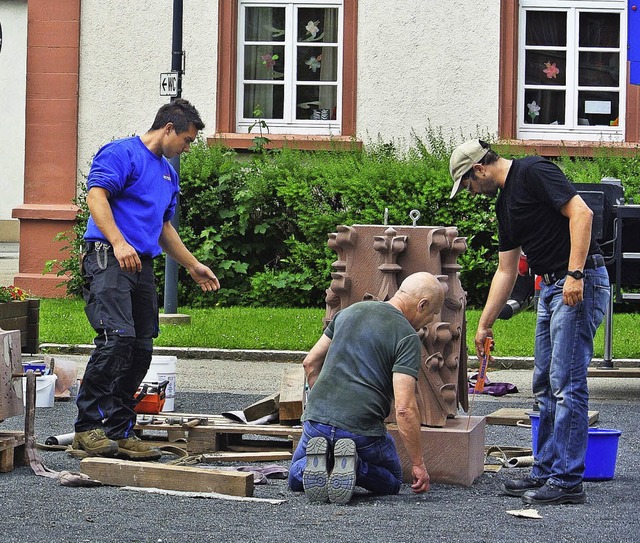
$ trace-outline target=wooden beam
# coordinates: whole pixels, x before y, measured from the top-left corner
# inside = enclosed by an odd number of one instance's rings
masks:
[[[279,393],[275,393],[250,405],[243,410],[244,415],[247,422],[255,421],[269,415],[278,412],[279,408]]]
[[[279,414],[279,421],[299,421],[302,415],[304,406],[305,386],[305,375],[303,367],[300,366],[285,370],[283,374],[280,391]]]
[[[494,425],[505,425],[516,426],[521,424],[530,425],[530,420],[528,414],[533,409],[507,408],[502,408],[493,412],[486,416],[486,423]],[[599,418],[599,411],[589,411],[589,425],[594,424]]]
[[[199,460],[203,463],[230,462],[270,462],[291,460],[293,454],[289,451],[272,451],[250,452],[219,451],[219,452],[203,454]]]
[[[254,487],[253,474],[244,472],[226,471],[199,468],[168,465],[152,462],[142,462],[126,461],[108,458],[91,457],[81,460],[80,465],[80,471],[101,482],[106,485],[117,486],[129,486],[193,492],[214,492],[238,496],[252,496]]]

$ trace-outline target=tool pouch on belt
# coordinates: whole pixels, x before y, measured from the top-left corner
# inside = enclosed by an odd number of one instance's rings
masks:
[[[134,412],[142,414],[157,414],[161,412],[164,406],[166,397],[166,388],[170,381],[166,380],[159,383],[142,383],[134,397],[136,404],[135,402]]]

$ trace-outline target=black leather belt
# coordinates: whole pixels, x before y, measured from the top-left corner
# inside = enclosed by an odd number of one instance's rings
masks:
[[[584,269],[595,269],[599,267],[605,266],[605,261],[603,255],[599,254],[588,255],[584,265]],[[561,270],[550,273],[541,274],[542,280],[547,284],[555,283],[567,275],[568,270]]]
[[[85,242],[85,253],[90,253],[94,251],[104,250],[106,251],[110,249],[111,249],[111,247],[108,243],[104,242]]]

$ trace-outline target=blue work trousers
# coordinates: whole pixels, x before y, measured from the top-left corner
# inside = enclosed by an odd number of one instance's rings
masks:
[[[536,458],[531,476],[564,488],[570,488],[582,482],[588,435],[588,399],[587,370],[593,355],[593,339],[608,307],[610,292],[608,275],[605,267],[584,270],[583,300],[573,307],[563,304],[563,287],[566,277],[550,285],[542,282],[538,306],[535,348],[535,363],[533,377],[533,389],[540,411]]]
[[[153,345],[153,338],[157,337],[159,328],[157,296],[153,271],[153,258],[142,256],[142,271],[133,274],[122,270],[111,249],[102,247],[97,250],[92,247],[83,260],[85,311],[89,321],[97,334],[94,340],[95,348],[87,364],[77,398],[78,416],[75,423],[75,431],[80,432],[102,427],[110,439],[122,439],[132,435],[136,418],[134,397],[151,364]]]

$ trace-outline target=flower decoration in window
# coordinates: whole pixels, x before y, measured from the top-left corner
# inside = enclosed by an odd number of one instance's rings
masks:
[[[322,40],[324,36],[324,32],[320,32],[320,21],[309,21],[305,27],[306,32],[307,36],[303,41],[317,41]]]
[[[528,110],[528,114],[531,119],[531,123],[535,122],[535,118],[540,114],[541,107],[537,104],[535,100],[530,103],[527,104]]]
[[[309,66],[309,69],[313,71],[315,73],[321,66],[322,55],[321,54],[317,56],[318,57],[313,56],[309,58],[309,59],[305,61],[305,64]]]
[[[559,73],[559,69],[557,68],[556,63],[551,63],[550,61],[545,63],[545,67],[546,67],[543,71],[549,79],[556,78],[556,77]]]
[[[307,33],[311,35],[311,37],[315,39],[320,30],[318,26],[319,25],[319,21],[309,21],[306,26],[305,28],[307,32]]]
[[[262,64],[266,66],[268,70],[269,69],[272,70],[273,69],[275,65],[277,60],[279,59],[279,55],[270,53],[266,53],[266,54],[261,55]]]

